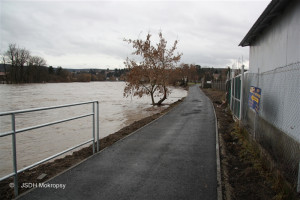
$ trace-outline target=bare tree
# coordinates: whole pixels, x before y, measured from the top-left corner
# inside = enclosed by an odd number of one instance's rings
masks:
[[[45,81],[48,77],[48,70],[41,68],[46,66],[46,62],[44,58],[37,56],[31,56],[29,50],[28,50],[24,48],[20,48],[15,44],[9,44],[8,50],[7,50],[3,56],[3,60],[5,57],[5,63],[10,64],[9,71],[9,77],[6,78],[12,83],[23,83],[38,82]],[[44,72],[46,71],[47,73]]]
[[[132,94],[135,96],[151,95],[152,105],[161,105],[162,103],[167,97],[170,92],[167,86],[169,85],[170,72],[180,60],[182,55],[178,53],[175,56],[175,51],[177,47],[178,42],[176,39],[175,41],[170,49],[167,49],[167,42],[160,31],[159,36],[159,41],[156,45],[152,45],[151,40],[151,36],[148,32],[148,34],[145,41],[138,39],[137,40],[125,39],[123,40],[133,45],[131,46],[136,50],[132,53],[141,57],[143,59],[139,62],[128,58],[125,62],[125,66],[129,69],[129,73],[127,77],[127,81],[126,86],[124,90],[124,96],[128,96]],[[155,92],[162,95],[161,99],[156,103],[154,99]]]
[[[30,57],[30,52],[24,48],[22,49],[18,49],[18,55],[19,55],[18,57],[17,64],[20,69],[20,81],[23,82],[24,82],[24,70],[25,72],[24,67],[25,63],[27,62]]]
[[[6,55],[9,61],[9,62],[7,63],[11,65],[10,72],[10,78],[11,82],[18,82],[18,75],[17,60],[18,56],[16,44],[9,44],[9,46],[7,52],[5,53],[5,57]]]
[[[4,70],[5,78],[6,83],[9,83],[7,70],[6,66],[7,62],[7,56],[5,54],[1,54],[1,61],[3,65]]]
[[[30,58],[28,60],[28,70],[29,72],[27,74],[32,77],[32,81],[35,82],[41,82],[43,80],[45,81],[46,78],[44,74],[43,78],[41,75],[43,65],[44,67],[47,64],[44,58],[37,56],[30,56]]]
[[[30,65],[38,66],[42,67],[40,66],[46,66],[47,64],[44,58],[37,56],[30,56],[28,61]]]
[[[24,48],[22,49],[16,47],[16,44],[9,44],[9,47],[6,53],[5,52],[5,56],[7,56],[9,61],[9,64],[11,64],[10,75],[12,82],[19,83],[24,82],[24,68],[25,64],[28,60],[30,56],[30,52]]]
[[[17,65],[16,64],[17,57],[16,59],[17,55],[18,57],[16,44],[9,44],[9,46],[7,52],[5,54],[8,58],[10,60],[10,64],[13,66]]]

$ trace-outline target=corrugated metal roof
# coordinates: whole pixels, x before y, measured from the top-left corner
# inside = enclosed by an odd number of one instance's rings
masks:
[[[273,20],[277,17],[282,14],[287,5],[293,1],[294,0],[272,0],[264,11],[260,16],[252,27],[240,43],[239,46],[250,46],[253,41],[264,31],[264,29],[271,25]]]

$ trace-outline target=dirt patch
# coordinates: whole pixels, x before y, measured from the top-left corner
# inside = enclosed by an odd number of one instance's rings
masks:
[[[32,169],[24,171],[18,175],[19,184],[19,190],[19,194],[23,193],[29,189],[24,188],[20,188],[23,183],[40,183],[44,182],[58,174],[64,171],[92,155],[92,144],[91,146],[83,148],[77,151],[72,153],[72,155],[68,155],[63,158],[57,159],[53,161],[42,164]],[[121,129],[115,133],[107,136],[101,139],[100,140],[100,150],[112,145],[119,140],[149,123],[154,120],[158,118],[166,113],[183,101],[184,98],[178,101],[171,104],[165,109],[158,113],[153,115],[134,122],[134,123]],[[13,178],[10,178],[0,182],[0,199],[10,199],[14,198],[14,192],[13,188],[9,187],[10,183],[13,183]],[[36,179],[43,173],[48,175],[41,180]]]
[[[210,98],[214,105],[218,121],[221,165],[222,183],[223,199],[229,200],[230,199],[256,200],[263,199],[296,199],[295,194],[287,189],[283,188],[286,187],[281,182],[263,163],[257,144],[249,139],[249,134],[235,122],[227,106],[224,102],[225,98],[225,94],[224,92],[212,89],[202,89],[206,95]]]

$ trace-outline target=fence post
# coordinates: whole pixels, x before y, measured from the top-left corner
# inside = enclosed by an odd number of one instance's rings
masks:
[[[243,92],[244,76],[244,65],[242,65],[241,74],[241,82],[240,91],[241,89],[240,94],[240,121],[242,121],[243,107]]]
[[[12,132],[13,130],[12,139],[13,156],[13,165],[14,175],[15,173],[14,178],[14,194],[16,198],[18,195],[18,179],[17,166],[17,162],[16,145],[16,135],[15,131],[16,133],[15,118],[15,114],[12,114]]]
[[[258,116],[257,112],[255,112],[254,127],[254,139],[256,139],[256,135],[257,123],[258,118],[257,114]],[[259,87],[259,75],[260,71],[258,67],[257,81],[257,87]]]
[[[234,75],[233,68],[231,72],[231,78],[230,76],[231,82],[231,88],[230,103],[230,109],[233,110],[233,105],[232,107],[233,103],[233,84],[234,78],[233,80]]]

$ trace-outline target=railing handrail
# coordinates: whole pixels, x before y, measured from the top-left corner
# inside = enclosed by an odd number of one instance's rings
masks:
[[[0,116],[11,115],[12,129],[10,132],[0,133],[0,138],[7,136],[12,135],[13,164],[14,168],[13,172],[3,177],[0,177],[0,181],[4,180],[10,177],[14,176],[14,189],[15,197],[19,196],[18,195],[18,174],[26,170],[48,161],[81,146],[82,146],[92,141],[93,154],[95,153],[95,149],[98,153],[99,149],[99,101],[88,101],[86,102],[82,102],[70,104],[61,105],[57,106],[45,107],[28,109],[4,112],[0,112]],[[53,125],[55,124],[62,123],[73,120],[83,118],[89,116],[93,116],[92,123],[93,121],[93,137],[87,141],[67,149],[63,151],[44,159],[34,163],[30,165],[19,170],[17,170],[16,142],[16,137],[14,136],[18,133],[27,131]],[[47,110],[68,107],[83,105],[86,104],[93,104],[93,109],[92,113],[85,114],[77,116],[56,121],[37,125],[31,127],[27,127],[22,129],[16,130],[15,117],[16,114],[32,112]],[[96,139],[97,148],[95,148],[95,143]],[[95,126],[97,130],[97,134],[96,136],[95,131],[96,133]],[[98,107],[95,107],[95,103],[96,105]],[[94,122],[97,120],[97,123]],[[97,119],[96,115],[97,113]]]
[[[99,101],[89,101],[85,102],[82,102],[70,104],[66,104],[57,106],[44,107],[38,108],[27,109],[21,110],[12,111],[0,112],[0,116],[15,114],[25,113],[30,112],[34,112],[38,111],[54,109],[59,108],[75,106],[87,104],[93,103],[97,103]]]
[[[89,113],[87,114],[78,116],[70,118],[60,120],[52,122],[47,123],[34,126],[21,129],[15,130],[16,131],[5,132],[7,133],[0,134],[0,137],[2,137],[13,134],[14,133],[19,133],[27,131],[36,129],[48,126],[54,125],[59,123],[63,123],[69,121],[82,118],[87,117],[95,114],[93,113]]]

